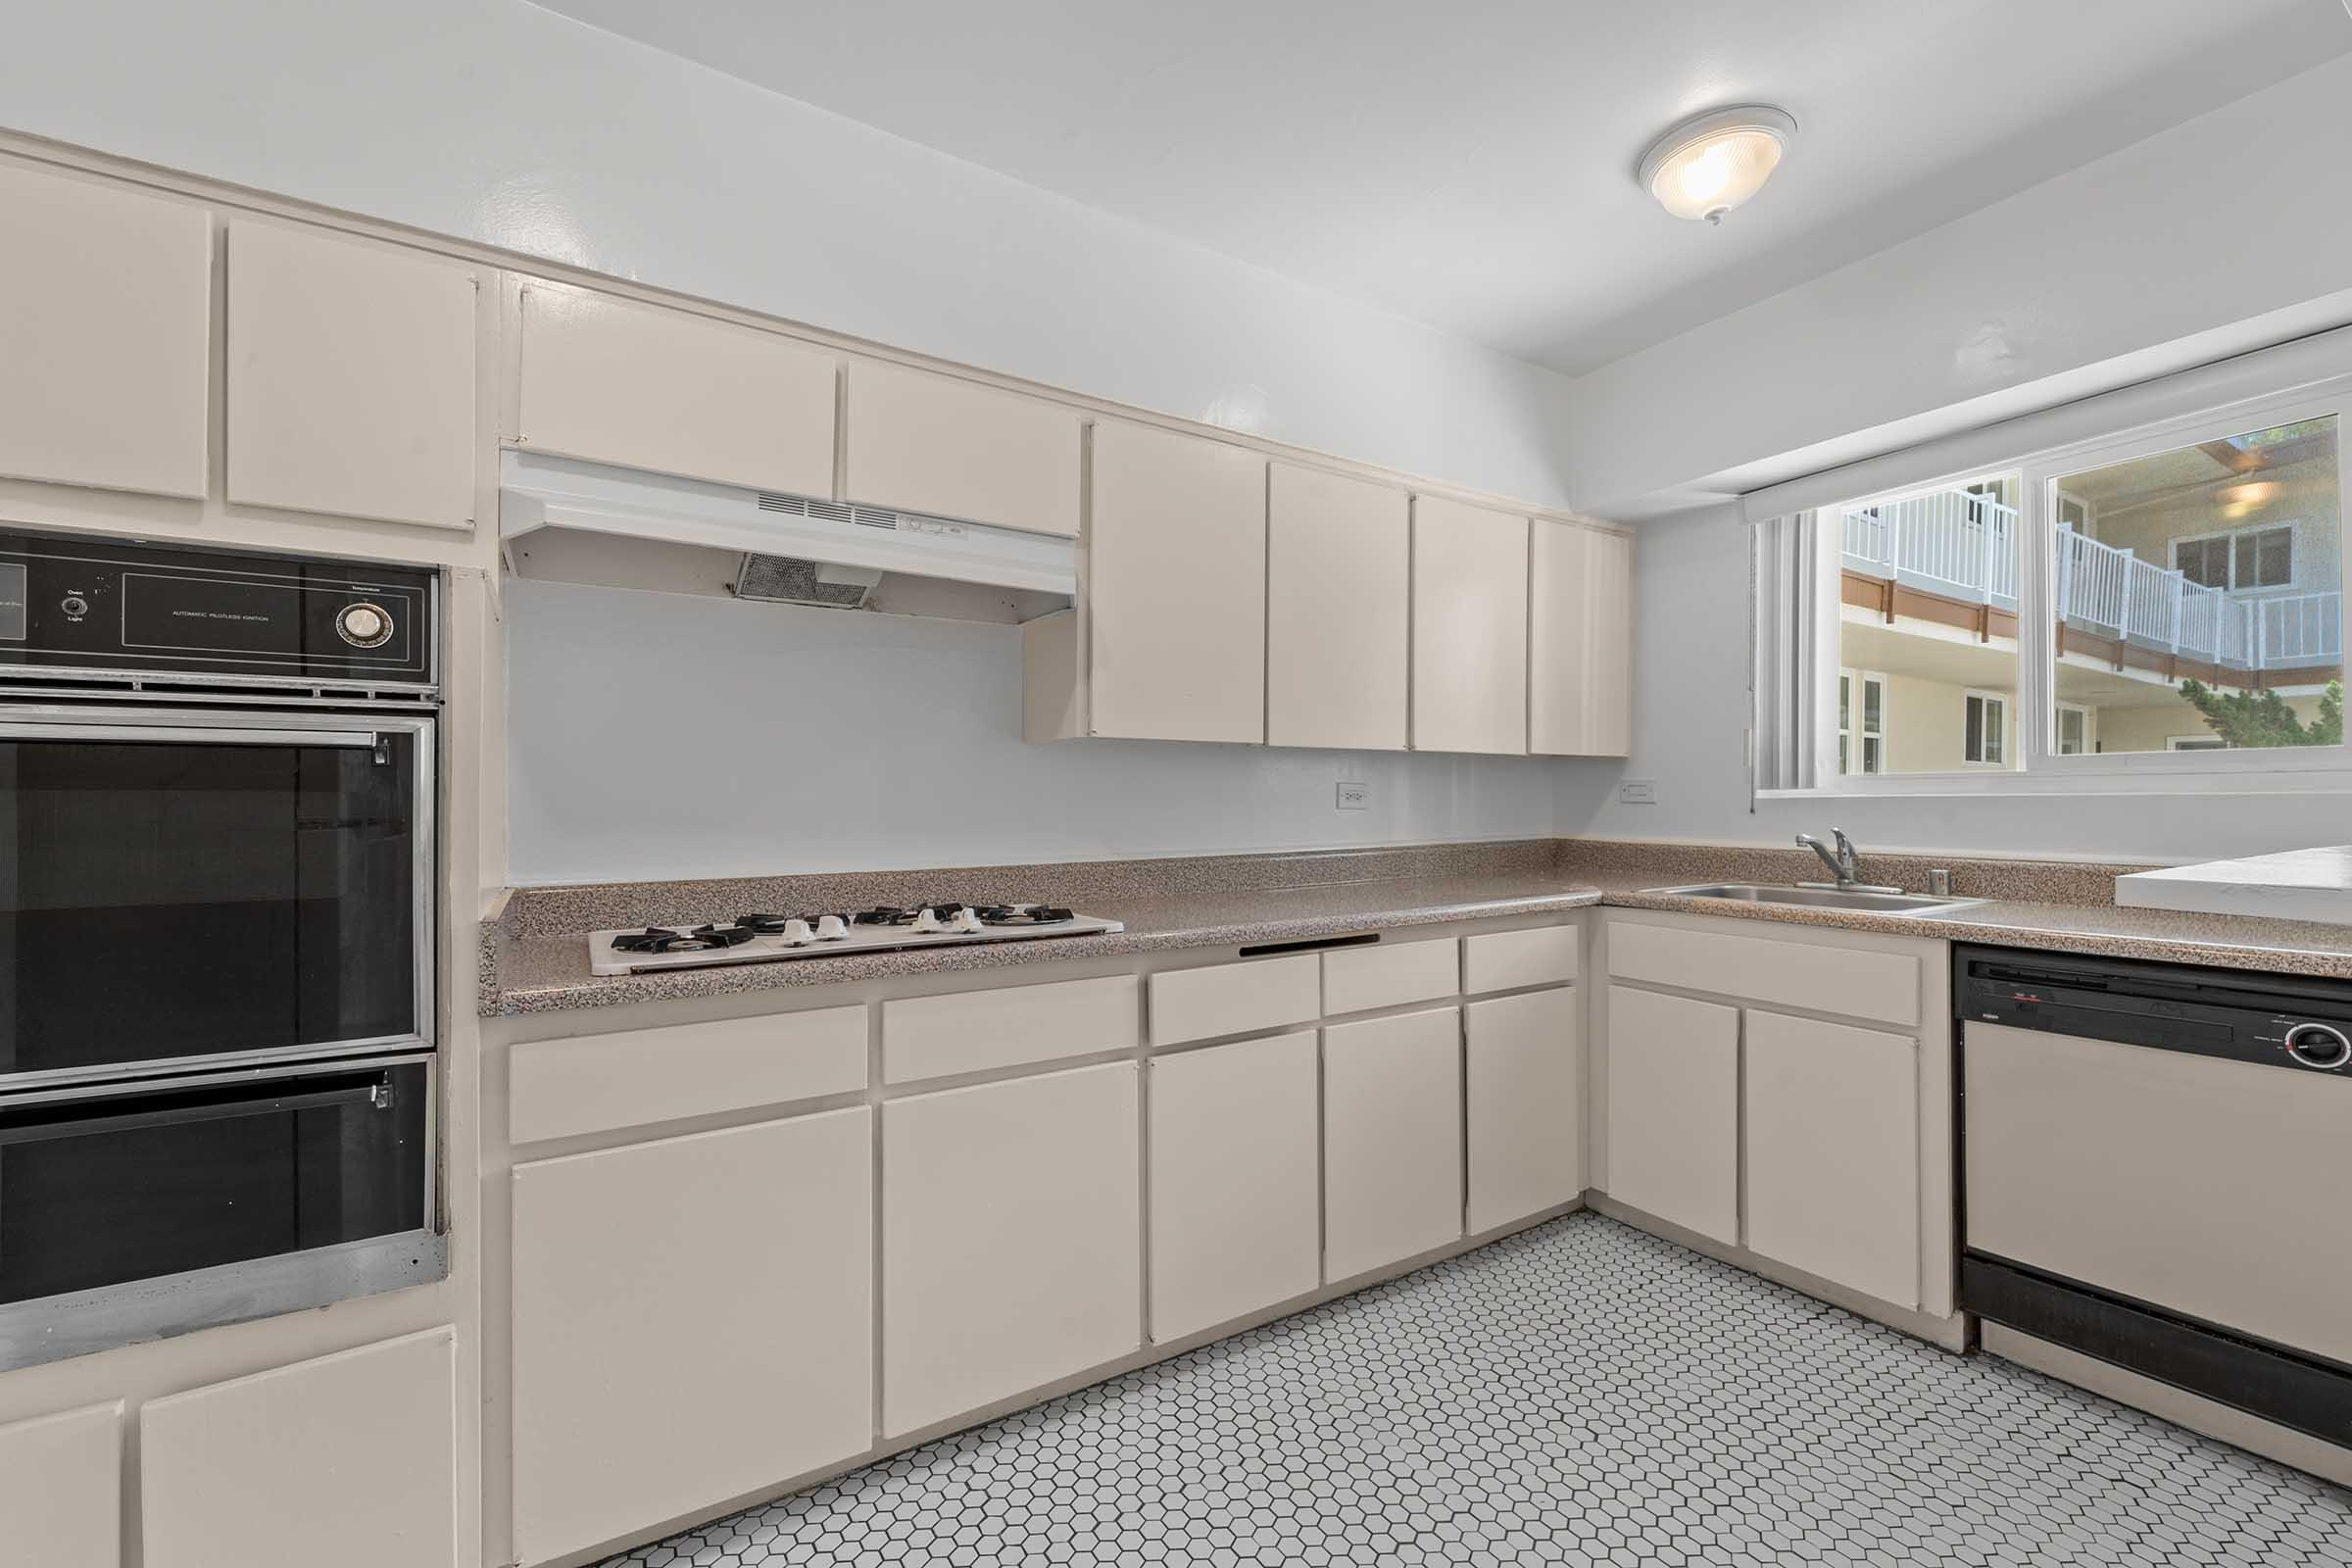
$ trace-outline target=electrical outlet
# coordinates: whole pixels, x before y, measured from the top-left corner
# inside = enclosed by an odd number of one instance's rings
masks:
[[[1343,810],[1360,810],[1369,808],[1371,793],[1368,783],[1344,781],[1337,784],[1336,808]]]
[[[1622,780],[1618,792],[1618,800],[1624,804],[1648,805],[1657,804],[1656,784],[1655,780]]]

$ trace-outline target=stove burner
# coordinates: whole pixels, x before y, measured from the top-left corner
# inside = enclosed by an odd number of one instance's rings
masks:
[[[611,946],[617,951],[633,953],[662,954],[706,951],[715,944],[696,936],[690,936],[671,929],[650,927],[642,932],[621,934],[613,937]]]
[[[770,913],[746,913],[736,916],[736,925],[760,934],[775,934],[781,931],[788,917]]]
[[[1072,909],[1041,905],[995,905],[978,907],[975,912],[984,924],[992,926],[1029,926],[1064,923],[1074,918]]]
[[[695,928],[691,935],[710,947],[728,948],[750,942],[758,932],[742,924],[723,926],[706,924]]]
[[[875,926],[892,926],[912,924],[916,917],[915,911],[896,906],[879,906],[850,916],[850,924]]]

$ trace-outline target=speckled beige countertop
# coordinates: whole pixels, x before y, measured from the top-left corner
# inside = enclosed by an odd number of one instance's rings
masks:
[[[2352,927],[2119,907],[2112,903],[2113,877],[2131,865],[1947,858],[1956,896],[1982,900],[1945,915],[1900,915],[1686,898],[1642,890],[1707,881],[1791,882],[1817,874],[1810,855],[1790,851],[1562,840],[1291,856],[1226,857],[1037,866],[517,890],[495,901],[483,923],[480,1004],[484,1015],[528,1013],[1193,948],[1233,947],[1484,918],[1550,913],[1597,905],[1938,937],[1951,940],[2352,979]],[[627,924],[698,921],[747,908],[839,907],[1007,886],[1126,924],[1119,934],[654,971],[636,976],[598,977],[589,972],[587,932]],[[1928,859],[1865,856],[1865,876],[1913,888],[1924,886]]]

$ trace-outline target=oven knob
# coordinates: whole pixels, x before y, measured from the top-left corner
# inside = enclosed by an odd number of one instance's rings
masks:
[[[87,614],[90,607],[86,599],[79,595],[68,595],[61,601],[60,610],[69,617],[79,618]]]
[[[2352,1060],[2352,1041],[2341,1030],[2325,1024],[2305,1023],[2290,1028],[2285,1038],[2286,1051],[2297,1062],[2310,1067],[2328,1069],[2341,1067]]]
[[[367,603],[358,603],[346,607],[338,612],[335,623],[338,634],[347,642],[359,647],[369,648],[380,646],[390,638],[394,626],[388,612],[378,606]]]

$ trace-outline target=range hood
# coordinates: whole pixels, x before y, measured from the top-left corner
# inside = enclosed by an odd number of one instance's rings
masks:
[[[513,540],[545,529],[565,529],[737,552],[747,557],[745,578],[753,578],[756,558],[772,558],[760,574],[770,580],[804,580],[842,585],[868,583],[883,572],[1066,595],[1076,592],[1075,543],[1069,539],[872,507],[708,483],[510,449],[502,454],[500,509],[501,539]]]

